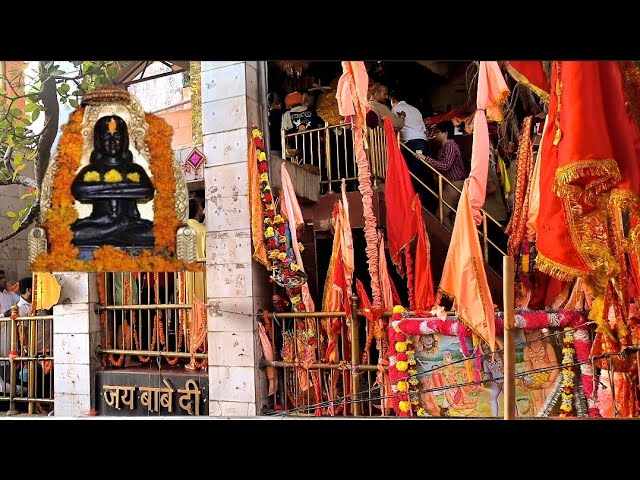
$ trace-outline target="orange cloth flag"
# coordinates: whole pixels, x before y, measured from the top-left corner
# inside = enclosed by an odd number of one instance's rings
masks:
[[[386,219],[389,248],[391,258],[399,273],[403,275],[401,251],[418,233],[417,223],[408,220],[414,218],[412,203],[416,195],[404,157],[399,148],[396,135],[390,120],[385,117],[384,122],[384,127],[386,139],[387,159],[387,172],[385,190],[385,197],[387,208],[387,215]]]
[[[449,247],[439,287],[442,293],[454,299],[459,319],[477,335],[485,341],[493,351],[495,347],[495,320],[493,304],[485,273],[483,257],[469,197],[469,179],[464,184],[457,210],[455,222]]]
[[[342,203],[339,199],[334,206],[333,214],[334,234],[332,251],[324,289],[322,311],[345,311],[349,316],[350,312],[350,301],[347,294],[347,282],[346,277],[353,274],[345,269],[344,254],[343,248],[344,244],[344,212]],[[336,318],[322,319],[322,324],[328,339],[328,344],[324,361],[335,362],[339,359],[336,351],[338,336],[341,330],[342,318]]]
[[[518,82],[525,85],[538,95],[545,102],[549,101],[550,86],[544,70],[542,61],[510,61],[506,63],[506,68],[509,74]]]
[[[433,307],[435,302],[433,280],[430,265],[430,247],[422,215],[422,207],[420,199],[417,194],[414,199],[414,214],[413,221],[418,227],[414,266],[415,268],[414,278],[415,292],[415,307],[419,310],[429,310]]]
[[[264,232],[264,215],[261,196],[257,152],[253,138],[250,139],[248,147],[249,151],[248,158],[249,204],[251,219],[251,226],[252,242],[254,250],[253,259],[264,265],[270,272],[272,264],[267,260],[267,255]]]
[[[384,124],[386,139],[388,162],[385,192],[387,212],[394,212],[386,218],[390,252],[392,260],[398,271],[402,275],[402,266],[401,253],[413,239],[417,238],[414,260],[414,282],[408,289],[414,289],[415,308],[420,309],[430,309],[434,302],[434,292],[430,261],[430,247],[423,220],[421,202],[413,187],[404,157],[400,151],[395,132],[389,119],[385,117]]]
[[[538,255],[537,265],[539,269],[561,280],[565,280],[591,273],[603,259],[598,252],[608,249],[606,237],[613,235],[607,226],[606,211],[597,203],[603,193],[613,188],[626,189],[638,193],[640,182],[640,138],[633,117],[627,113],[628,99],[635,91],[625,91],[625,83],[618,61],[567,61],[552,63],[552,89],[548,112],[548,133],[542,145],[540,180],[540,205],[537,222],[538,237],[537,241]]]
[[[386,255],[384,245],[384,234],[379,231],[379,271],[380,283],[382,298],[382,306],[388,310],[392,310],[394,305],[393,300],[393,289],[392,285],[393,283],[389,275],[387,266]]]

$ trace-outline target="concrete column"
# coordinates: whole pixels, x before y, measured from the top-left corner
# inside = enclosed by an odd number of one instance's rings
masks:
[[[251,124],[261,125],[257,62],[202,62],[201,88],[203,120],[203,146],[207,161],[204,171],[206,202],[207,250],[207,269],[209,372],[210,416],[251,416],[261,413],[263,392],[266,388],[266,377],[258,368],[261,353],[255,315],[259,309],[270,305],[271,290],[266,269],[251,258],[252,253],[248,193],[247,151]]]
[[[62,288],[59,303],[54,306],[53,334],[54,366],[54,386],[55,416],[70,417],[88,416],[95,407],[95,375],[100,361],[94,354],[99,341],[101,332],[99,316],[93,312],[93,307],[98,300],[97,284],[95,274],[78,272],[53,273]]]

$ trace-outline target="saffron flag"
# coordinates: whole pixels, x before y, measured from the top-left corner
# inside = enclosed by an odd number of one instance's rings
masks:
[[[550,86],[544,70],[542,61],[510,61],[506,63],[506,68],[508,72],[515,80],[531,89],[535,93],[545,102],[549,103]]]
[[[485,273],[483,255],[473,217],[473,213],[469,196],[469,178],[464,184],[457,210],[455,222],[449,247],[440,283],[440,289],[442,293],[454,299],[458,316],[463,323],[488,344],[492,351],[495,349],[495,318],[493,304]]]
[[[408,285],[410,292],[414,292],[415,307],[419,309],[430,309],[434,303],[433,284],[430,263],[430,247],[422,216],[422,207],[421,202],[413,187],[404,157],[400,151],[393,127],[389,119],[385,117],[384,122],[388,163],[385,193],[388,213],[393,211],[393,215],[387,215],[387,233],[392,261],[401,275],[403,274],[401,253],[409,243],[416,239],[414,268],[415,272],[413,284]]]
[[[403,275],[401,252],[404,248],[418,233],[417,223],[407,220],[414,218],[412,204],[416,194],[412,184],[407,166],[404,157],[400,151],[396,135],[390,120],[385,117],[384,122],[384,128],[386,139],[387,161],[387,172],[385,190],[385,198],[388,212],[393,214],[388,214],[386,219],[387,227],[387,234],[391,258],[399,273]]]
[[[323,296],[322,311],[344,311],[349,315],[351,310],[347,291],[350,284],[352,272],[345,268],[344,236],[345,220],[342,202],[339,200],[335,203],[333,213],[334,235],[332,251]],[[325,356],[325,361],[334,362],[338,360],[338,355],[336,350],[338,337],[342,323],[342,318],[337,317],[322,320],[323,328],[328,339],[328,344]]]

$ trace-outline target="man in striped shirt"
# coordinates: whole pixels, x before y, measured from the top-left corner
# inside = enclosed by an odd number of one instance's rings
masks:
[[[456,209],[464,182],[467,175],[463,162],[460,150],[457,144],[453,139],[455,128],[451,120],[436,123],[435,133],[435,137],[440,147],[435,157],[416,155],[428,163],[433,167],[452,183],[454,184],[456,188],[452,187],[448,182],[444,182],[442,197],[445,202]],[[445,205],[443,223],[449,230],[453,230],[453,226],[456,213]]]

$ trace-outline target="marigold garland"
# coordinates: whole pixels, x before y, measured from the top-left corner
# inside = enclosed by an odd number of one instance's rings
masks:
[[[564,417],[574,416],[573,404],[575,384],[574,385],[575,373],[573,365],[575,359],[574,336],[571,328],[564,328],[563,347],[562,351],[563,355],[562,363],[563,367],[561,372],[562,376],[562,387],[560,411],[559,416]]]
[[[261,198],[263,206],[266,245],[268,258],[272,263],[272,270],[286,277],[295,276],[300,267],[287,253],[288,249],[287,242],[285,221],[281,214],[277,214],[269,180],[267,157],[262,133],[259,129],[254,127],[251,132],[254,147],[257,152],[258,167],[261,190]],[[286,288],[294,312],[303,312],[307,309],[302,300],[301,287]],[[297,235],[300,241],[300,231],[291,232],[291,235]],[[300,251],[304,248],[300,242]]]
[[[406,417],[414,415],[419,416],[427,416],[425,409],[419,406],[419,390],[418,371],[416,367],[415,352],[412,341],[411,336],[404,333],[399,326],[405,311],[403,306],[394,306],[389,329],[389,375],[393,397],[393,403],[396,415]]]
[[[75,178],[80,165],[84,141],[81,131],[84,113],[84,108],[80,107],[71,114],[69,122],[62,128],[63,134],[59,142],[56,158],[57,170],[54,175],[50,209],[47,213],[44,223],[48,238],[49,252],[38,255],[31,267],[35,271],[155,271],[202,270],[202,265],[190,264],[175,258],[176,244],[176,233],[179,226],[174,197],[176,189],[171,145],[172,129],[163,119],[152,114],[146,114],[148,129],[145,141],[149,149],[150,157],[149,166],[156,191],[154,202],[154,228],[155,245],[153,251],[145,250],[139,256],[133,257],[129,253],[108,245],[95,250],[91,261],[78,260],[79,249],[72,244],[73,236],[71,225],[79,216],[74,206],[75,200],[71,192],[71,184]],[[105,181],[120,181],[110,172],[106,172]]]

